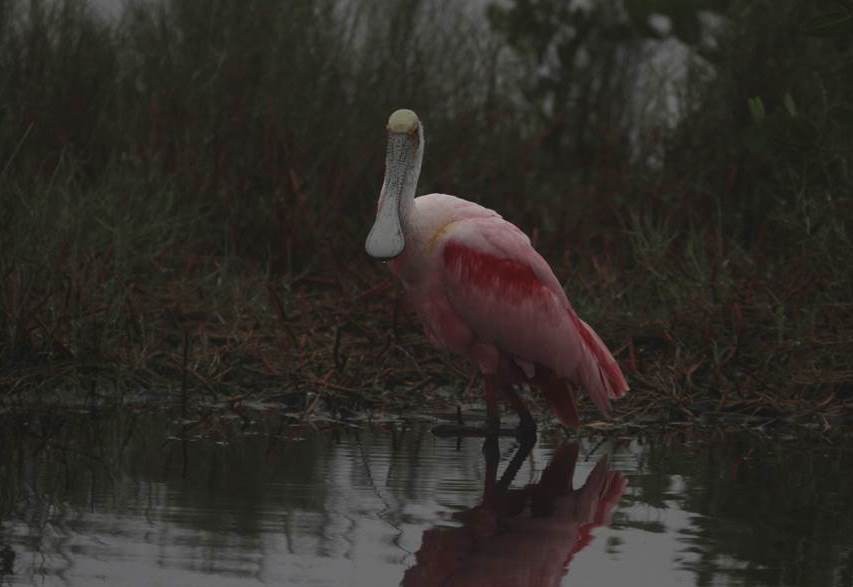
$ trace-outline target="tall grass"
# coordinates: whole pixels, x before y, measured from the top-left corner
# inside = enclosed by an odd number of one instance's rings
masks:
[[[381,393],[385,382],[420,387],[458,369],[420,347],[416,356],[405,350],[419,340],[382,287],[387,277],[360,252],[382,175],[385,118],[394,107],[414,107],[424,121],[429,144],[420,190],[456,193],[493,207],[528,231],[562,277],[575,304],[618,352],[638,392],[667,390],[688,404],[700,395],[718,400],[823,396],[850,387],[851,188],[850,43],[829,27],[821,3],[697,2],[695,8],[717,8],[727,24],[715,46],[704,46],[695,32],[695,9],[677,31],[716,71],[691,83],[689,109],[676,128],[635,140],[628,102],[638,71],[634,54],[649,37],[646,14],[670,4],[631,2],[627,13],[609,0],[590,12],[563,11],[558,3],[515,3],[484,20],[452,0],[165,1],[132,3],[117,22],[104,20],[81,0],[2,0],[0,11],[0,379],[7,388],[78,386],[110,380],[118,387],[188,384],[215,391],[257,384]],[[653,144],[663,154],[655,167],[630,149]]]
[[[473,23],[459,22],[456,33],[440,41],[430,32],[452,20],[452,3],[440,2],[238,2],[138,4],[131,7],[116,27],[99,22],[80,1],[12,3],[4,29],[4,95],[3,160],[9,164],[7,176],[27,182],[72,179],[82,191],[115,174],[174,188],[188,211],[208,214],[214,225],[226,227],[232,252],[258,254],[290,252],[292,259],[310,259],[314,242],[353,224],[338,221],[370,209],[381,162],[381,124],[390,109],[405,103],[421,109],[437,130],[432,134],[437,147],[442,144],[441,131],[457,120],[470,126],[468,144],[475,145],[485,125],[481,106],[488,97],[489,73],[482,64],[488,51]]]

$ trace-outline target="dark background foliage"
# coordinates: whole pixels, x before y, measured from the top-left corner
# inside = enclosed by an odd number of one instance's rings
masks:
[[[493,207],[527,231],[560,276],[579,311],[602,332],[624,365],[639,397],[668,397],[693,414],[707,398],[722,406],[758,402],[783,411],[787,400],[850,400],[853,336],[850,251],[853,54],[849,1],[598,0],[581,9],[556,0],[517,0],[477,9],[450,0],[171,1],[130,4],[115,21],[77,0],[0,0],[0,374],[7,389],[133,381],[148,385],[197,385],[212,391],[272,384],[370,396],[390,386],[466,382],[443,358],[424,348],[384,285],[388,277],[361,253],[382,174],[384,120],[395,107],[412,107],[424,121],[428,143],[420,193],[444,190]],[[686,51],[676,117],[650,117],[640,102],[673,90],[655,83],[646,64],[657,42]]]

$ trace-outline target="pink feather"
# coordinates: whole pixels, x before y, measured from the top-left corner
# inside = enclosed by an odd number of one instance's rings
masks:
[[[506,378],[506,364],[525,372],[527,380],[540,386],[560,419],[567,425],[577,426],[577,416],[570,386],[583,388],[603,414],[608,415],[610,400],[623,396],[629,387],[616,361],[599,336],[577,316],[559,282],[547,262],[536,252],[523,232],[491,210],[452,196],[432,194],[414,199],[416,215],[423,227],[408,243],[403,254],[392,262],[392,270],[401,277],[429,337],[434,342],[471,359],[484,374]],[[529,365],[536,373],[528,373]]]

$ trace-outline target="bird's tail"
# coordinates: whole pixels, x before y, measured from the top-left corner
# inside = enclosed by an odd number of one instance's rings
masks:
[[[538,365],[533,381],[539,388],[563,425],[573,428],[579,427],[579,420],[574,393],[571,384],[567,381],[558,377],[554,372]]]
[[[628,391],[629,387],[618,364],[604,343],[591,327],[578,317],[573,316],[579,333],[588,352],[584,354],[578,366],[577,381],[587,392],[595,404],[605,416],[609,415],[610,399],[616,399],[623,396]]]

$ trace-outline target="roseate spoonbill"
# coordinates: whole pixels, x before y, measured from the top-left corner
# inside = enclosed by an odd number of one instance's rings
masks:
[[[610,399],[622,396],[629,388],[617,363],[598,335],[578,317],[548,263],[534,250],[527,235],[495,211],[445,193],[414,197],[424,152],[424,128],[415,112],[404,108],[391,113],[387,125],[386,169],[374,223],[364,245],[369,256],[390,261],[390,269],[398,276],[432,343],[469,358],[483,374],[487,409],[487,433],[499,431],[498,395],[506,399],[519,416],[521,431],[534,432],[537,425],[512,385],[528,382],[538,386],[562,423],[576,428],[579,424],[574,392],[577,387],[583,387],[604,416],[609,413]]]

